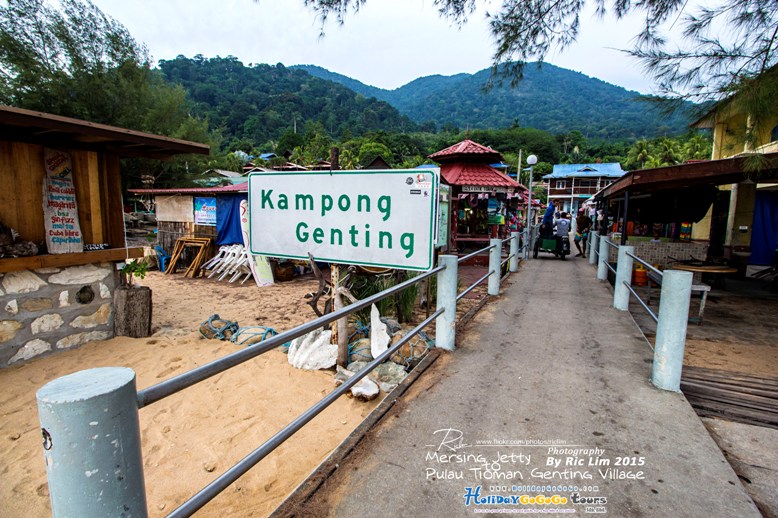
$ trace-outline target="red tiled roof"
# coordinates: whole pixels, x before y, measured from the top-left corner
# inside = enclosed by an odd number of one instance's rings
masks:
[[[441,165],[441,174],[446,182],[451,185],[468,185],[494,187],[526,188],[503,173],[490,166],[485,164],[469,163],[455,163]]]
[[[183,188],[161,189],[128,189],[128,191],[134,194],[172,195],[175,194],[214,194],[240,192],[248,192],[248,182],[244,182],[242,183],[225,186],[202,188]]]
[[[500,153],[489,147],[477,143],[471,140],[467,139],[428,156],[438,162],[445,162],[455,158],[473,157],[482,158],[489,163],[496,161],[502,161],[503,157]]]

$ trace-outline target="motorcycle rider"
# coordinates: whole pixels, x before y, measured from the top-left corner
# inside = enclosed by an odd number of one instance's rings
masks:
[[[562,252],[563,250],[563,238],[566,237],[569,239],[569,234],[571,226],[570,216],[568,213],[562,212],[559,219],[554,219],[555,236],[557,243],[557,251]]]

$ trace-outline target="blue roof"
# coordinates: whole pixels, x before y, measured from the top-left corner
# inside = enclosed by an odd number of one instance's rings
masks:
[[[589,164],[554,164],[552,173],[544,176],[545,179],[576,177],[620,177],[626,173],[621,167],[620,163],[593,163]]]
[[[276,157],[277,156],[276,154],[271,152],[272,153],[263,153],[258,156],[263,160],[268,160]]]

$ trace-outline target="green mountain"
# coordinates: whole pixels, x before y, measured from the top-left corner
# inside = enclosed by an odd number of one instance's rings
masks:
[[[302,133],[306,124],[319,123],[333,136],[350,135],[357,136],[372,131],[382,130],[392,132],[414,131],[417,126],[387,103],[374,98],[360,95],[338,83],[322,79],[299,69],[288,68],[281,64],[274,65],[260,64],[246,66],[235,57],[205,58],[199,55],[191,59],[180,55],[176,59],[159,61],[159,69],[167,81],[183,86],[193,103],[196,115],[208,119],[211,127],[219,129],[229,141],[249,139],[257,144],[280,138],[284,133],[296,128]]]
[[[678,111],[668,117],[642,95],[585,75],[546,63],[539,66],[533,63],[525,66],[523,78],[515,89],[506,84],[498,84],[488,90],[484,89],[491,76],[491,68],[472,74],[459,74],[452,76],[435,75],[417,79],[395,90],[386,90],[363,84],[356,80],[310,65],[300,65],[291,67],[331,81],[335,81],[365,96],[370,96],[388,103],[417,123],[432,121],[439,127],[499,128],[517,124],[522,127],[531,127],[555,133],[566,133],[577,130],[588,138],[615,139],[631,139],[683,134],[691,120],[691,103],[687,104],[688,110]]]

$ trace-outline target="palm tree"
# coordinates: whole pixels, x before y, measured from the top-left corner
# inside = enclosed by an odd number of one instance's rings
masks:
[[[651,157],[650,149],[648,141],[644,139],[637,141],[628,152],[627,157],[629,163],[631,164],[635,163],[640,165],[639,169],[644,169],[646,163]]]

